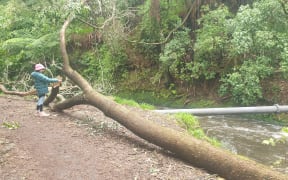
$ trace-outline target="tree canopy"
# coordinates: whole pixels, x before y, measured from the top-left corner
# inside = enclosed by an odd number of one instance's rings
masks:
[[[111,91],[112,84],[126,81],[135,70],[146,73],[141,74],[143,80],[152,79],[155,87],[162,83],[164,88],[171,88],[171,94],[175,94],[174,88],[200,86],[213,81],[219,96],[230,96],[235,103],[245,105],[255,104],[264,99],[262,82],[280,73],[280,78],[286,78],[285,74],[288,70],[288,66],[287,1],[283,0],[272,1],[268,0],[246,1],[237,2],[233,1],[200,1],[175,0],[169,1],[149,0],[145,1],[141,0],[133,1],[119,0],[89,1],[83,6],[79,1],[59,0],[61,1],[9,0],[0,2],[0,57],[1,79],[2,83],[23,78],[26,72],[31,72],[31,65],[38,62],[44,63],[53,71],[57,71],[62,64],[59,48],[59,30],[64,20],[70,12],[76,16],[76,20],[67,31],[68,50],[71,55],[71,63],[92,83],[100,85],[100,89],[104,91]]]

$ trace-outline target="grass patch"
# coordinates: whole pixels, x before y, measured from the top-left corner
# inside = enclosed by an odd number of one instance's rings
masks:
[[[12,130],[18,129],[20,126],[21,125],[17,122],[11,121],[13,122],[4,122],[2,123],[2,127]]]
[[[186,113],[178,113],[174,115],[176,117],[177,121],[180,125],[182,127],[186,129],[189,134],[198,139],[204,140],[217,147],[221,147],[221,143],[217,140],[215,138],[211,138],[207,136],[206,135],[200,125],[198,119],[197,121],[196,117],[190,114]]]
[[[140,107],[140,106],[136,101],[132,100],[125,99],[120,97],[114,97],[114,101],[120,104],[125,105],[131,106],[134,107]]]
[[[118,96],[123,98],[132,99],[140,103],[140,104],[143,103],[151,104],[155,106],[169,107],[174,108],[179,108],[183,107],[183,100],[178,98],[173,97],[175,96],[169,97],[168,95],[164,95],[164,93],[158,93],[150,91],[141,91],[127,92],[121,91],[123,92],[118,92],[117,95]]]
[[[126,99],[119,97],[114,97],[114,101],[118,103],[123,105],[127,105],[132,107],[136,107],[146,110],[151,110],[155,109],[155,107],[149,104],[145,103],[140,103],[140,104],[133,100]]]
[[[140,107],[143,109],[148,110],[153,110],[156,108],[154,106],[146,103],[140,103]]]
[[[205,108],[209,107],[209,108],[213,107],[217,107],[219,106],[215,101],[209,100],[197,100],[199,101],[194,101],[186,105],[188,109],[189,108]]]
[[[283,132],[288,133],[288,127],[284,127],[280,130]]]

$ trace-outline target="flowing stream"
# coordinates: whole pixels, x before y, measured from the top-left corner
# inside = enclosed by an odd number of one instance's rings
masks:
[[[250,158],[256,161],[273,167],[280,171],[288,174],[288,134],[281,132],[281,126],[271,124],[261,121],[250,119],[246,119],[242,117],[234,116],[224,116],[198,116],[199,123],[203,129],[209,137],[214,137],[221,142],[224,147],[225,148],[236,154],[245,156]],[[272,137],[275,141],[285,137],[287,143],[278,143],[274,146],[270,145],[266,145],[262,143],[264,140],[268,140]]]

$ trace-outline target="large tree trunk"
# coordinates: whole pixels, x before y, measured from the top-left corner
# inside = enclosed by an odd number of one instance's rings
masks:
[[[219,148],[216,148],[209,144],[196,139],[188,135],[169,128],[163,127],[138,115],[137,113],[129,110],[94,90],[91,86],[79,73],[72,69],[69,63],[68,55],[66,49],[65,32],[72,19],[71,15],[64,23],[60,33],[60,46],[63,59],[63,70],[67,77],[69,78],[82,89],[83,94],[74,98],[55,105],[53,109],[62,110],[77,104],[89,104],[99,109],[107,116],[115,120],[140,137],[150,142],[174,153],[179,157],[195,166],[208,170],[210,172],[215,173],[227,179],[251,180],[276,179],[282,180],[287,179],[287,176],[278,172],[274,171],[268,167],[262,165],[250,160],[243,159],[238,156]]]
[[[150,16],[154,19],[155,19],[157,23],[160,23],[160,4],[159,0],[153,0],[151,1]]]

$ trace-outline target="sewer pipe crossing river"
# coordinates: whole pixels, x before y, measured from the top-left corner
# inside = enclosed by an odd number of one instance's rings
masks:
[[[272,106],[266,106],[246,107],[237,107],[217,108],[207,108],[179,109],[171,109],[155,110],[153,111],[160,113],[172,114],[179,113],[189,113],[195,115],[223,115],[242,114],[261,113],[279,113],[288,112],[288,106],[284,105],[285,106],[281,106],[277,104],[276,104]]]

